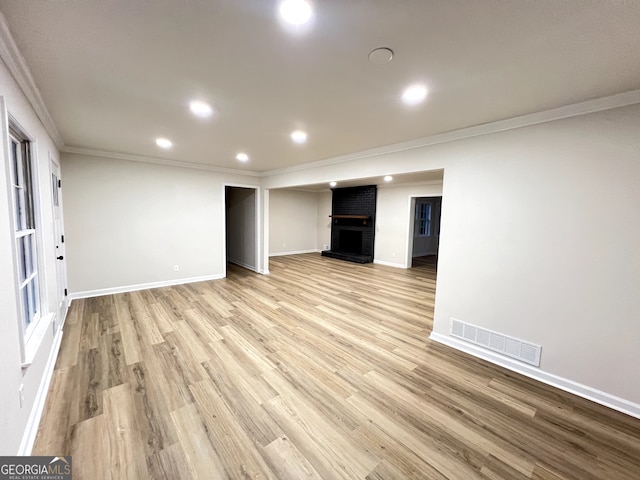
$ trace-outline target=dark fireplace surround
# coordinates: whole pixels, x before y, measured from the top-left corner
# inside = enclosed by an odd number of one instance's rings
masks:
[[[377,188],[375,185],[367,186],[340,188],[333,189],[332,197],[331,232],[331,250],[322,251],[321,255],[358,263],[369,263],[373,261],[374,251],[375,220]]]

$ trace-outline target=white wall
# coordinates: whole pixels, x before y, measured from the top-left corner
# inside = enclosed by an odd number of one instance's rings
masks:
[[[2,314],[0,322],[0,409],[0,455],[14,455],[18,452],[26,429],[34,424],[32,414],[36,415],[41,403],[37,403],[39,389],[44,389],[47,379],[46,370],[53,366],[48,361],[51,354],[55,352],[59,338],[61,319],[53,318],[57,308],[57,286],[54,244],[49,156],[58,157],[57,148],[4,64],[0,61],[0,110],[4,118],[0,140],[2,163],[0,170],[0,195],[2,206],[0,210],[0,310]],[[40,200],[40,215],[39,270],[43,319],[41,325],[43,338],[35,352],[32,364],[26,369],[21,368],[20,336],[18,307],[16,295],[15,271],[13,245],[14,239],[10,213],[10,191],[8,187],[9,167],[5,110],[33,140],[34,155],[38,185],[37,194]],[[24,387],[24,403],[20,406],[18,391],[22,383]],[[51,325],[57,319],[57,328],[55,333]]]
[[[375,156],[368,156],[345,163],[319,166],[266,177],[263,184],[269,188],[320,183],[326,181],[445,168],[434,332],[448,337],[451,317],[543,345],[541,371],[640,405],[640,380],[636,367],[640,362],[640,255],[636,254],[640,240],[640,134],[640,105],[619,108]],[[379,230],[376,237],[376,259],[392,263],[403,256],[403,238],[409,219],[407,194],[381,188],[378,199]],[[392,199],[408,213],[398,218]]]
[[[253,270],[257,270],[256,257],[256,189],[237,187],[227,187],[226,194],[226,246],[227,260],[231,262]]]
[[[412,224],[413,210],[411,199],[416,197],[433,196],[438,196],[442,194],[442,183],[436,182],[430,184],[401,186],[383,185],[379,186],[377,194],[375,243],[374,252],[374,262],[404,268],[411,267],[411,258],[409,258],[409,241],[413,234],[411,228]]]
[[[318,250],[318,193],[298,190],[276,190],[270,190],[269,229],[269,252],[270,256],[314,251]]]
[[[224,274],[224,234],[223,211],[225,207],[223,183],[228,182],[247,182],[248,178],[193,169],[71,154],[64,154],[62,158],[62,170],[64,178],[65,211],[69,288],[73,294],[97,294],[106,289],[125,289],[131,286],[181,282],[201,278],[221,278]],[[173,271],[176,264],[180,271]]]
[[[491,153],[479,163],[470,158],[462,158],[446,171],[441,236],[439,276],[444,287],[439,290],[434,331],[448,335],[448,319],[454,317],[543,345],[541,369],[640,404],[640,378],[634,365],[640,364],[640,294],[640,256],[636,253],[640,240],[640,135],[640,108],[636,106],[528,128],[500,135],[502,142],[492,142]]]

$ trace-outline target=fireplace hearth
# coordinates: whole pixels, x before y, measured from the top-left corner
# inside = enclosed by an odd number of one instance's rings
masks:
[[[369,263],[373,261],[373,257],[375,225],[375,217],[377,186],[354,187],[334,189],[332,198],[331,249],[321,252],[325,256],[360,263]]]

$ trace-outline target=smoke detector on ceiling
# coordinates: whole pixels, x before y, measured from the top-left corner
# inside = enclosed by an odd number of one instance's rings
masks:
[[[390,62],[393,58],[394,54],[392,50],[386,47],[382,47],[374,49],[370,52],[368,57],[370,62],[376,64],[384,64]]]

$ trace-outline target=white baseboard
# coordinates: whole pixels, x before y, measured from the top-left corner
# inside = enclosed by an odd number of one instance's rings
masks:
[[[69,296],[71,301],[75,299],[87,298],[135,291],[192,283],[212,280],[216,280],[224,278],[224,274],[217,274],[205,276],[194,277],[172,280],[125,286],[102,289],[71,293]]]
[[[65,299],[64,303],[64,307],[62,310],[62,318],[61,322],[58,327],[59,330],[63,330],[64,326],[66,322],[67,315],[72,301],[72,298],[68,295]]]
[[[407,268],[404,264],[389,262],[381,260],[375,259],[374,259],[373,263],[396,268],[400,268],[405,269]]]
[[[34,402],[18,451],[18,456],[30,456],[44,409],[48,391],[53,374],[54,369],[60,347],[63,334],[63,330],[59,329],[54,340],[43,374]]]
[[[469,354],[546,384],[626,414],[640,419],[640,404],[635,403],[571,380],[558,376],[490,351],[484,349],[452,337],[432,332],[429,338],[437,342]]]
[[[302,254],[313,253],[317,253],[321,251],[322,250],[314,249],[306,249],[308,250],[303,250],[293,251],[283,252],[269,253],[269,257],[284,256]]]

